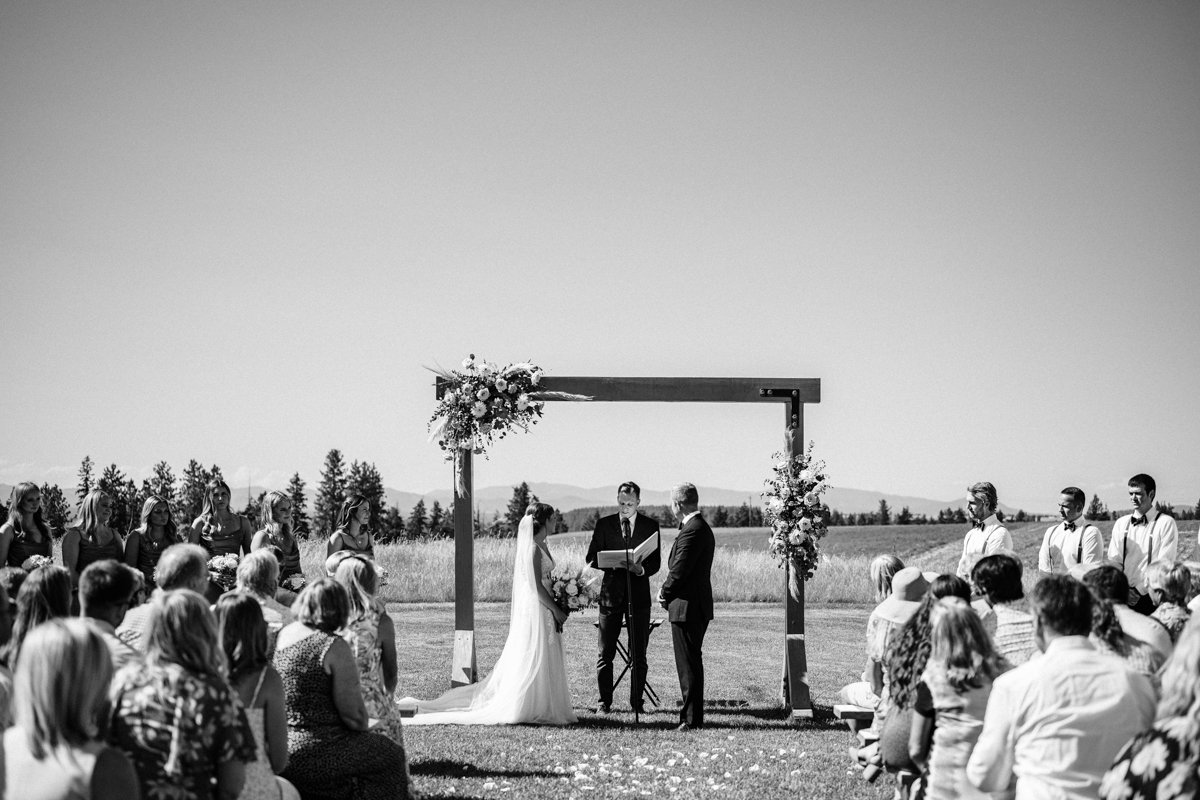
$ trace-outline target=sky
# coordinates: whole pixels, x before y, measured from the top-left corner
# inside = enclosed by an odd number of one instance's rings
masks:
[[[329,448],[377,465],[387,486],[414,492],[450,486],[451,472],[425,428],[434,403],[432,366],[455,367],[469,352],[501,363],[532,360],[553,375],[821,378],[822,402],[805,408],[806,430],[835,485],[941,499],[962,498],[969,482],[991,479],[1006,505],[1052,511],[1060,488],[1071,483],[1120,506],[1130,474],[1154,474],[1162,501],[1195,504],[1200,496],[1200,320],[1200,4],[1188,2],[710,2],[68,3],[0,2],[0,331],[0,481],[39,480],[70,486],[84,454],[141,479],[156,461],[218,463],[232,483],[281,487],[294,471],[314,483]],[[475,465],[477,486],[540,480],[596,487],[630,479],[657,489],[680,481],[758,491],[783,440],[779,406],[556,403],[530,434],[506,439]]]

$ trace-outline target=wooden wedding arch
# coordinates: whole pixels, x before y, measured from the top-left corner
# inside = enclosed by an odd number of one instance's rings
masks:
[[[780,403],[785,405],[785,451],[792,456],[802,455],[804,447],[803,404],[820,402],[820,379],[625,377],[545,377],[540,388],[545,391],[589,396],[593,402],[653,402]],[[478,680],[474,630],[473,509],[472,500],[473,480],[471,451],[459,451],[461,478],[455,482],[453,513],[455,537],[455,630],[451,682],[455,687]],[[790,562],[785,568],[785,657],[783,673],[783,697],[794,718],[812,717],[812,706],[807,677],[804,616],[804,578]],[[440,376],[436,382],[436,397],[440,400],[451,384]]]

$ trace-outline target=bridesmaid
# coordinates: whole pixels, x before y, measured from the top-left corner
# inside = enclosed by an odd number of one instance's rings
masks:
[[[273,491],[264,499],[261,520],[262,528],[254,534],[251,546],[251,551],[274,546],[281,552],[279,578],[281,585],[275,596],[276,601],[290,607],[304,584],[304,578],[300,563],[300,555],[297,541],[291,530],[292,512],[292,502],[289,496],[279,491]],[[299,576],[299,581],[292,580],[295,576]]]
[[[0,566],[22,567],[25,561],[35,555],[50,557],[52,544],[50,531],[42,516],[42,501],[40,489],[34,482],[23,482],[13,488],[8,519],[0,529]]]
[[[172,518],[169,503],[159,496],[151,495],[143,503],[140,526],[130,533],[125,546],[125,563],[141,572],[145,579],[146,589],[155,588],[154,572],[163,551],[168,547],[182,542],[175,523]]]
[[[202,546],[211,556],[228,555],[241,556],[250,552],[252,531],[250,522],[247,518],[232,511],[230,507],[231,490],[222,479],[214,479],[207,484],[201,514],[192,522],[188,542]]]
[[[348,551],[374,559],[373,538],[368,526],[371,514],[371,506],[369,501],[361,495],[351,495],[343,502],[337,520],[335,532],[331,535],[327,545],[327,558],[338,551]]]
[[[62,541],[62,559],[71,576],[73,586],[77,587],[80,573],[89,565],[104,559],[123,561],[124,549],[120,536],[108,526],[113,510],[113,498],[101,489],[93,489],[82,501],[78,518],[73,526],[67,530]]]

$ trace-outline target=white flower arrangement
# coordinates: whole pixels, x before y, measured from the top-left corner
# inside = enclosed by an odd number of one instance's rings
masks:
[[[601,575],[596,575],[590,578],[586,577],[586,570],[563,568],[554,571],[551,576],[550,592],[555,602],[561,610],[568,614],[591,607],[597,602],[599,594],[598,579]]]
[[[778,559],[781,566],[790,561],[795,562],[804,579],[811,578],[819,562],[819,540],[827,534],[826,520],[828,509],[821,503],[820,496],[827,488],[824,462],[813,459],[813,445],[811,441],[806,453],[792,457],[777,453],[772,456],[777,460],[773,468],[774,476],[764,482],[768,488],[761,494],[766,500],[766,521],[770,526],[769,545],[770,553]]]
[[[210,579],[227,592],[236,586],[236,574],[239,562],[238,555],[218,555],[211,558],[207,563]]]
[[[30,572],[41,567],[54,565],[52,559],[46,556],[35,554],[24,560],[21,565],[21,569]]]
[[[294,573],[281,581],[280,585],[284,588],[297,593],[304,589],[307,585],[307,580],[303,573]]]

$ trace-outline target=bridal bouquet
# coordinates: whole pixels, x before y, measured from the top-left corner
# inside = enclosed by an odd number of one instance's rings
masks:
[[[45,566],[49,566],[53,565],[52,559],[46,556],[36,554],[29,557],[21,564],[21,568],[28,572],[31,572],[36,569]]]
[[[813,458],[813,445],[811,441],[805,454],[792,457],[779,453],[775,454],[774,476],[764,481],[768,489],[761,494],[766,500],[766,521],[770,526],[769,545],[770,553],[779,560],[781,566],[793,559],[798,562],[798,568],[805,579],[811,578],[819,560],[818,541],[827,534],[826,517],[828,510],[821,502],[820,497],[827,488],[824,462]]]
[[[297,594],[307,586],[307,579],[303,573],[295,573],[280,581],[280,585],[285,588]]]
[[[596,604],[599,594],[598,582],[600,574],[587,579],[585,574],[586,570],[563,568],[554,571],[551,575],[550,593],[558,607],[567,614],[585,609]]]
[[[207,563],[210,579],[226,591],[232,590],[236,584],[236,573],[239,562],[237,555],[219,555],[211,558]]]

